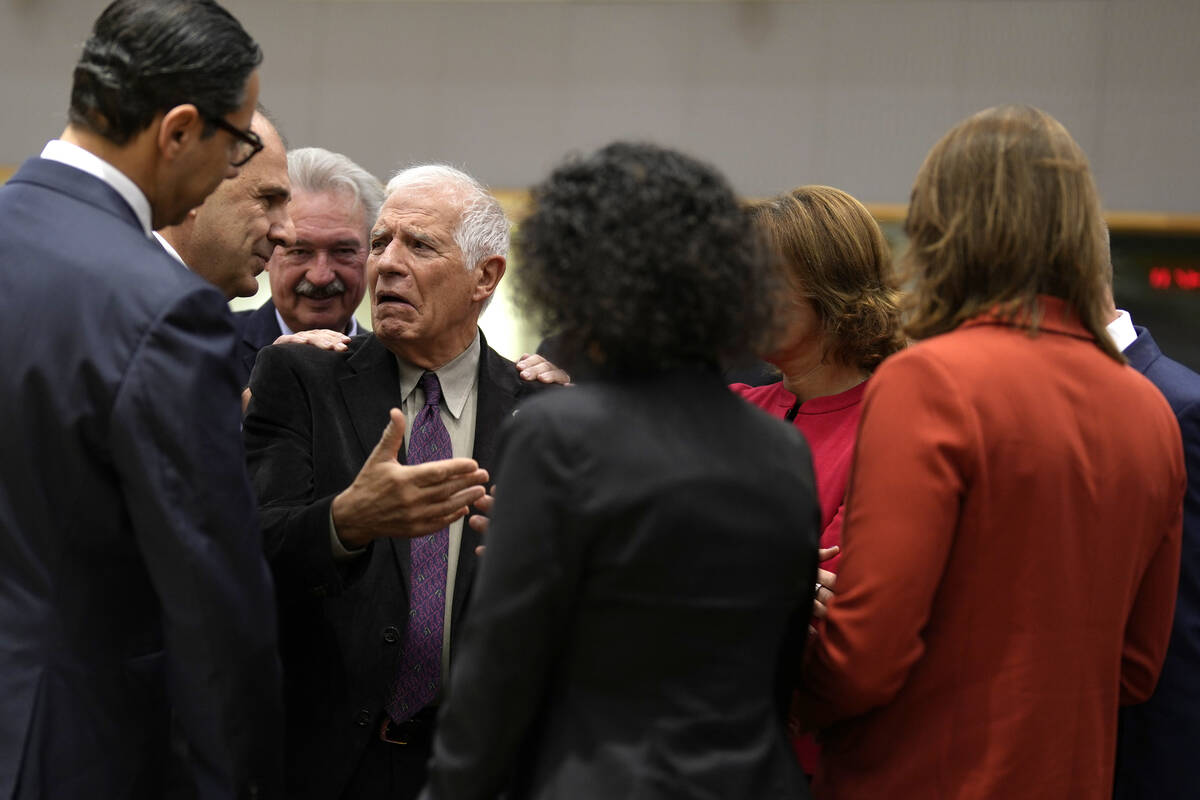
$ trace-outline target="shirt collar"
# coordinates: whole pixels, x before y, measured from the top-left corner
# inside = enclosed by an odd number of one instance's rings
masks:
[[[147,237],[151,232],[151,207],[148,199],[135,182],[114,166],[88,151],[74,144],[57,139],[48,142],[41,154],[41,158],[62,163],[97,177],[115,190],[129,205],[136,215]]]
[[[800,404],[798,414],[808,415],[812,416],[836,412],[855,405],[861,402],[867,386],[867,380],[865,379],[852,387],[836,394],[812,398]],[[789,396],[794,396],[785,389],[785,393]]]
[[[1126,311],[1118,309],[1118,317],[1106,326],[1106,332],[1118,350],[1123,351],[1129,347],[1137,338],[1137,334],[1134,328],[1130,314]]]
[[[438,377],[446,407],[455,419],[459,419],[471,391],[476,383],[481,350],[480,336],[477,329],[475,335],[470,345],[455,358],[433,371]],[[401,400],[405,402],[417,386],[421,377],[427,370],[415,366],[397,357],[400,376]]]
[[[153,231],[152,234],[162,247],[166,250],[168,254],[175,258],[178,262],[186,267],[188,266],[181,257],[173,246],[169,243],[167,239],[161,235],[158,231]]]
[[[274,313],[282,335],[291,335],[295,333],[286,323],[276,307]],[[349,329],[345,334],[352,337],[360,333],[359,327],[356,318],[352,316],[350,320]]]

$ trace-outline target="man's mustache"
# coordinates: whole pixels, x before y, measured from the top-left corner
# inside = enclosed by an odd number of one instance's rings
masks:
[[[331,282],[323,286],[318,287],[305,277],[294,287],[294,293],[314,300],[322,300],[342,295],[347,290],[344,284],[336,275]]]

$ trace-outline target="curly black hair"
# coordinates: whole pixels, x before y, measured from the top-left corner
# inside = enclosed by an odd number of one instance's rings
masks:
[[[533,209],[515,235],[520,260],[516,274],[517,292],[544,332],[555,331],[566,360],[606,374],[644,373],[696,362],[719,363],[763,350],[773,338],[778,278],[767,259],[766,250],[731,188],[715,169],[678,152],[650,144],[615,142],[587,157],[567,161],[532,191]]]

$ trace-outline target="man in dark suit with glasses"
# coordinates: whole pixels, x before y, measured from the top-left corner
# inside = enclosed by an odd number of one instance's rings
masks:
[[[249,128],[258,93],[259,48],[231,15],[211,0],[117,0],[100,15],[75,69],[67,128],[0,190],[0,358],[3,362],[0,482],[0,798],[157,798],[182,785],[199,798],[272,797],[280,793],[281,700],[273,597],[238,439],[238,389],[230,359],[235,339],[224,296],[172,259],[150,235],[153,229],[178,223],[260,148]],[[183,771],[170,770],[172,750],[187,755]]]

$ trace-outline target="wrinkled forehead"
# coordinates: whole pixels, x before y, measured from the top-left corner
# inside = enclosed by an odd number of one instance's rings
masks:
[[[456,230],[461,219],[465,203],[465,191],[454,185],[421,182],[397,187],[389,194],[381,208],[379,220],[376,226],[392,224],[402,219],[425,226],[437,225],[452,233]]]
[[[344,227],[367,233],[375,220],[366,218],[366,209],[351,190],[338,188],[314,190],[294,186],[288,212],[297,228],[304,225],[319,225],[323,227]]]

